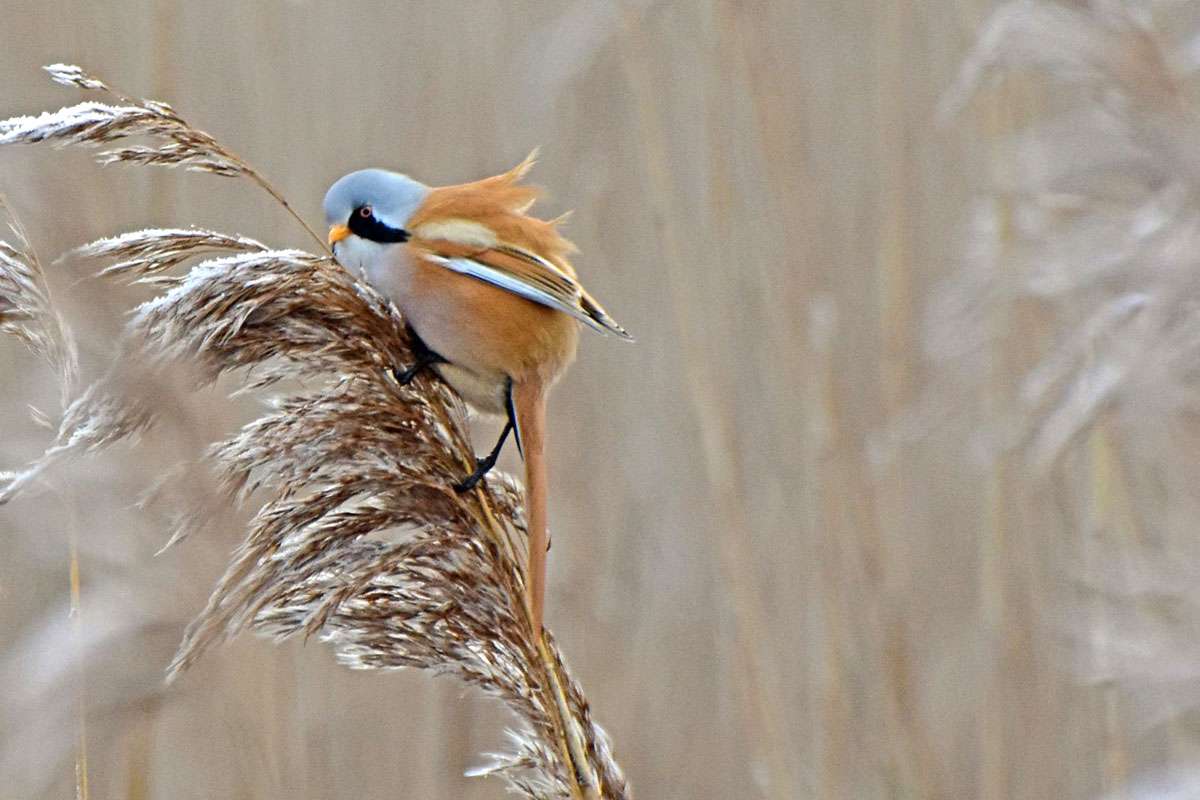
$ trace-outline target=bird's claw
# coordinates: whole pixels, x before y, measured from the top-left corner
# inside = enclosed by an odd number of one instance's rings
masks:
[[[482,479],[486,473],[492,466],[487,459],[476,459],[476,469],[462,481],[454,485],[454,490],[460,494],[465,493],[473,489]]]
[[[402,372],[395,367],[392,367],[392,374],[399,386],[407,386],[413,381],[425,364],[417,363]]]

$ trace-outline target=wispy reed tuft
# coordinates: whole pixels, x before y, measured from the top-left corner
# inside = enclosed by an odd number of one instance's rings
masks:
[[[16,336],[37,356],[45,360],[56,370],[65,390],[74,385],[78,372],[78,359],[71,331],[53,304],[43,268],[21,224],[11,212],[4,197],[0,195],[0,215],[5,218],[13,243],[0,238],[0,333]]]
[[[303,378],[301,391],[271,401],[271,411],[210,451],[231,501],[264,497],[245,538],[207,604],[187,632],[169,674],[188,668],[210,646],[248,628],[279,639],[299,634],[327,641],[344,664],[361,669],[422,668],[453,675],[503,700],[526,724],[512,735],[513,750],[472,774],[501,774],[526,797],[630,797],[628,786],[549,632],[535,636],[524,604],[524,525],[521,488],[513,478],[496,474],[465,495],[452,486],[473,463],[464,406],[448,387],[427,377],[400,387],[392,375],[412,359],[403,321],[390,303],[326,256],[272,248],[251,239],[194,228],[135,231],[90,243],[73,256],[111,262],[101,273],[159,286],[163,292],[134,310],[125,347],[129,356],[152,366],[184,360],[204,383],[235,372],[251,392],[287,379]],[[77,67],[56,64],[48,69],[55,81],[118,96],[117,107],[85,102],[49,114],[0,121],[0,143],[51,141],[60,144],[108,144],[132,135],[150,137],[152,144],[106,151],[101,160],[169,165],[249,178],[283,201],[248,165],[158,101],[131,100]],[[150,423],[155,409],[115,398],[102,379],[72,401],[38,471],[64,455],[126,437]],[[9,484],[4,500],[29,483],[31,478]],[[192,265],[184,275],[166,274],[184,263]]]

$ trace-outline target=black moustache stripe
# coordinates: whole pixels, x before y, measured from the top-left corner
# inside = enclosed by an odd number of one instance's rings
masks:
[[[360,214],[357,208],[349,217],[348,226],[351,232],[365,239],[379,243],[400,243],[408,241],[410,237],[408,232],[400,228],[394,228],[376,219],[373,215],[365,217]]]

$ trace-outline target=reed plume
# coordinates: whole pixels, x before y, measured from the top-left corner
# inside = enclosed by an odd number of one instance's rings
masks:
[[[1006,414],[986,420],[993,448],[1020,453],[1037,479],[1051,479],[1071,534],[1073,568],[1057,616],[1070,669],[1097,690],[1111,712],[1105,722],[1103,748],[1120,767],[1105,775],[1104,797],[1195,797],[1198,784],[1194,762],[1139,750],[1133,744],[1152,729],[1173,739],[1194,739],[1178,721],[1198,709],[1195,631],[1200,600],[1195,591],[1195,486],[1200,477],[1193,447],[1200,347],[1200,120],[1187,79],[1196,71],[1195,25],[1157,26],[1149,3],[1020,1],[1001,4],[989,17],[942,107],[946,114],[962,111],[988,84],[1016,71],[1046,77],[1057,90],[1044,96],[1045,114],[996,145],[1004,165],[993,177],[992,193],[973,209],[971,255],[965,269],[942,288],[931,309],[928,343],[931,354],[952,372],[980,377],[995,343],[997,311],[1021,303],[1040,310],[1044,337],[1023,330],[1022,348],[1032,356],[1006,401]]]
[[[246,391],[260,391],[285,379],[300,379],[301,390],[272,401],[270,411],[209,452],[231,502],[266,496],[207,605],[191,624],[168,674],[186,669],[210,646],[247,629],[278,639],[300,634],[328,642],[341,662],[358,669],[422,668],[455,676],[503,700],[526,724],[511,735],[512,748],[472,774],[500,774],[524,797],[631,797],[604,735],[549,632],[536,636],[525,608],[523,490],[513,478],[496,473],[465,495],[452,487],[474,464],[463,405],[450,389],[428,377],[400,387],[393,370],[412,361],[403,321],[391,303],[326,256],[270,247],[252,239],[193,228],[139,230],[93,242],[71,256],[108,262],[102,274],[153,285],[162,293],[135,308],[124,347],[126,358],[154,368],[184,360],[204,385],[228,373],[239,375]],[[294,212],[263,177],[206,133],[194,129],[164,102],[131,99],[75,66],[47,67],[54,81],[110,94],[117,104],[81,103],[51,113],[0,121],[0,142],[111,145],[137,135],[151,142],[105,150],[99,160],[170,166],[250,179]],[[44,456],[0,488],[0,501],[12,498],[55,460],[126,437],[152,423],[155,408],[122,399],[103,378],[72,399]],[[190,267],[182,276],[168,273],[182,264]]]

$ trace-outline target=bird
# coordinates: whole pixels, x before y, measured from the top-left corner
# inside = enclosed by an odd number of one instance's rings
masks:
[[[405,386],[425,369],[431,369],[479,413],[506,416],[504,429],[489,455],[476,459],[475,470],[454,487],[460,492],[471,491],[495,464],[511,432],[524,459],[527,494],[527,563],[526,600],[532,628],[540,637],[544,604],[547,539],[548,469],[545,458],[547,393],[575,358],[580,325],[629,341],[634,340],[581,285],[568,256],[578,251],[557,229],[564,217],[546,221],[527,214],[541,191],[522,181],[536,160],[536,150],[510,170],[478,181],[431,188],[405,174],[377,168],[359,169],[340,178],[326,192],[323,207],[328,228],[328,243],[336,259],[391,300],[405,319],[415,362],[394,375]]]

